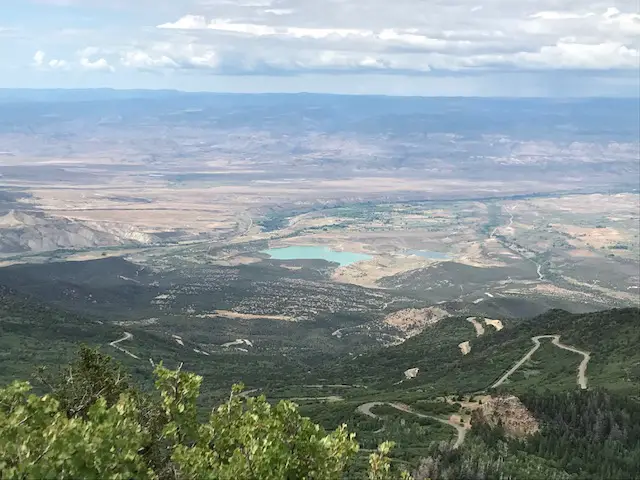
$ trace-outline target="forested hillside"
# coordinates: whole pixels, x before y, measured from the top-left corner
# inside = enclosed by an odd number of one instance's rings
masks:
[[[614,394],[603,390],[585,392],[545,393],[528,392],[520,398],[542,424],[541,431],[528,438],[509,438],[500,426],[491,428],[476,417],[468,442],[458,451],[442,445],[433,445],[430,452],[422,461],[416,478],[478,480],[498,478],[507,479],[548,479],[552,480],[569,479],[629,479],[640,478],[640,398]]]
[[[400,423],[368,421],[381,435],[398,442],[388,459],[388,445],[365,461],[376,444],[346,433],[362,420],[354,415],[332,419],[318,409],[309,420],[301,416],[296,406],[288,402],[268,402],[264,397],[254,398],[237,390],[218,408],[198,409],[198,394],[202,379],[194,375],[158,367],[155,371],[157,392],[146,392],[123,370],[103,354],[84,348],[75,362],[66,367],[36,374],[36,384],[48,394],[43,397],[29,396],[29,385],[16,382],[0,391],[0,427],[4,433],[0,442],[0,468],[4,478],[29,478],[53,476],[60,479],[84,477],[117,478],[226,478],[269,479],[301,478],[332,479],[383,479],[400,478],[402,470],[410,470],[415,480],[439,480],[538,479],[561,480],[637,478],[640,467],[640,398],[601,390],[560,392],[528,391],[519,397],[541,426],[538,431],[516,436],[500,423],[491,425],[479,411],[474,412],[471,429],[463,445],[451,446],[446,429],[432,437],[432,441],[424,443],[424,429],[434,432],[428,422],[415,422],[389,408],[377,410],[378,414],[395,416]],[[330,431],[335,420],[349,422],[330,434],[313,423],[321,416]],[[413,434],[403,433],[410,424]],[[434,408],[423,402],[421,408]]]
[[[264,354],[259,351],[251,356],[252,366],[247,369],[247,356],[241,352],[213,351],[206,355],[196,352],[199,346],[185,340],[180,344],[169,334],[163,334],[133,325],[122,326],[108,318],[76,313],[45,303],[0,285],[0,384],[6,384],[16,379],[29,379],[37,367],[55,368],[72,360],[81,344],[99,348],[106,353],[111,354],[129,368],[132,376],[150,388],[154,362],[164,361],[166,365],[176,367],[181,364],[187,369],[207,376],[209,382],[203,387],[203,398],[226,396],[232,383],[242,381],[248,384],[276,382],[286,377],[286,372],[302,372],[306,370],[305,366],[296,360]],[[125,331],[132,335],[130,342],[117,343],[118,349],[110,344],[123,338]]]
[[[485,390],[533,346],[532,337],[540,335],[559,335],[562,342],[591,353],[588,369],[589,386],[604,387],[619,391],[640,392],[640,352],[637,347],[640,342],[640,308],[625,308],[582,314],[573,314],[560,310],[553,310],[531,319],[503,321],[505,328],[476,337],[469,323],[463,318],[450,318],[426,329],[419,335],[398,346],[373,351],[325,367],[326,381],[337,382],[374,383],[384,390],[403,379],[403,372],[410,368],[420,368],[417,378],[403,384],[404,388],[420,388],[435,392],[473,392]],[[537,381],[541,387],[562,389],[566,386],[554,376],[544,377],[544,366],[554,361],[545,362],[545,356],[558,354],[558,348],[541,348],[534,358],[538,362]],[[574,375],[580,360],[578,355],[566,354],[561,358],[566,376]],[[461,355],[459,343],[469,339],[471,351],[466,355]],[[514,381],[507,388],[521,390],[530,387],[525,381],[520,384]]]
[[[143,436],[132,436],[138,448],[151,438],[155,449],[166,440],[161,431],[170,423],[163,415],[160,400],[152,387],[154,366],[160,362],[202,375],[202,395],[189,401],[202,422],[213,406],[224,404],[232,382],[247,380],[251,389],[247,397],[264,394],[267,400],[251,404],[262,409],[283,399],[299,404],[280,420],[282,429],[290,422],[312,428],[298,417],[309,417],[330,432],[345,423],[356,435],[362,451],[339,464],[340,475],[331,478],[366,479],[370,452],[388,439],[396,443],[389,460],[397,474],[402,468],[412,472],[415,479],[591,479],[636,478],[640,467],[640,366],[640,310],[632,307],[578,315],[555,309],[532,319],[503,319],[500,330],[486,325],[484,335],[476,336],[474,325],[465,317],[446,318],[398,346],[363,350],[347,357],[301,355],[273,356],[260,351],[242,352],[212,351],[207,357],[197,352],[198,346],[131,325],[125,328],[108,319],[71,313],[5,288],[0,290],[0,378],[4,386],[15,380],[32,380],[36,393],[48,393],[56,403],[40,400],[33,405],[24,385],[3,390],[6,401],[0,419],[13,433],[5,438],[3,468],[23,468],[14,461],[21,441],[62,427],[75,436],[73,423],[46,423],[63,412],[68,421],[93,414],[112,420],[109,435],[131,435],[112,408],[122,408],[135,416]],[[516,413],[505,409],[497,414],[497,423],[482,415],[486,403],[515,396],[539,427],[523,435],[513,435],[506,427]],[[491,386],[534,348],[532,338],[556,335],[569,350],[556,347],[550,337],[541,339],[540,347],[495,389]],[[156,461],[169,462],[168,457],[145,452],[134,467],[156,471]],[[69,370],[61,367],[74,356],[80,343],[101,347],[102,354],[84,352]],[[577,382],[578,364],[585,362],[585,390]],[[20,412],[33,409],[34,423],[21,424]],[[125,371],[111,365],[104,354],[112,355],[124,363]],[[255,441],[250,430],[231,449]],[[47,444],[33,445],[32,455],[42,456]],[[407,379],[403,374],[408,368],[419,368],[416,378]],[[122,394],[132,394],[133,403],[117,405]],[[184,377],[161,370],[165,376],[186,381],[196,377]],[[127,331],[135,341],[115,343]],[[87,432],[101,432],[99,424],[85,425]],[[24,472],[44,473],[27,462]],[[470,351],[461,353],[460,343],[468,340]],[[205,468],[197,462],[183,468]],[[575,352],[588,352],[587,358]],[[206,448],[197,455],[208,455]]]

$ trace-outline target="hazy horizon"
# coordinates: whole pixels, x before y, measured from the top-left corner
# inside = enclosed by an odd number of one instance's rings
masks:
[[[338,96],[407,98],[442,99],[451,99],[462,98],[466,99],[509,100],[559,100],[639,100],[637,96],[627,93],[621,93],[617,95],[541,95],[537,96],[491,95],[437,95],[402,93],[350,93],[315,91],[232,91],[187,90],[175,88],[125,88],[103,87],[54,87],[50,88],[30,87],[0,87],[0,100],[4,99],[2,94],[31,93],[47,93],[84,92],[88,93],[95,92],[111,93],[115,94],[122,93],[159,94],[216,95],[243,96],[241,95],[260,96],[278,95],[283,96]],[[20,101],[28,99],[23,97],[17,97]]]

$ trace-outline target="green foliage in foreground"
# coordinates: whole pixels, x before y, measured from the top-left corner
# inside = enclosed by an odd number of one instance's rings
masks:
[[[70,366],[63,376],[51,382],[43,379],[51,387],[51,393],[43,396],[34,395],[28,382],[16,382],[0,390],[0,469],[3,479],[48,478],[153,479],[303,479],[339,479],[359,449],[354,434],[348,432],[344,424],[330,434],[307,418],[301,416],[296,405],[285,400],[271,406],[264,397],[250,398],[242,394],[242,386],[235,386],[226,402],[213,410],[205,422],[200,421],[196,404],[202,377],[179,370],[171,371],[159,365],[155,370],[157,396],[149,396],[131,386],[125,374],[112,364],[109,358],[93,350],[84,349],[78,361]],[[370,458],[369,479],[410,478],[405,472],[394,476],[388,454],[393,444],[386,442]]]

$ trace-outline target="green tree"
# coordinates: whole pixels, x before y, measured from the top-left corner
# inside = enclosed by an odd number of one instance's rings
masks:
[[[123,395],[113,406],[108,407],[105,398],[98,398],[86,412],[86,418],[76,417],[69,418],[60,407],[60,403],[50,396],[40,397],[31,393],[29,383],[15,382],[8,387],[0,390],[0,468],[2,478],[11,479],[42,478],[101,478],[124,479],[135,477],[142,479],[155,477],[139,454],[140,449],[149,439],[147,432],[138,422],[135,405],[127,395]]]
[[[271,406],[264,396],[252,398],[242,395],[242,385],[234,386],[228,400],[213,410],[205,422],[199,421],[197,403],[202,378],[192,373],[167,369],[160,365],[155,370],[157,396],[153,397],[142,394],[131,386],[128,378],[104,356],[94,351],[83,350],[78,361],[72,364],[58,383],[47,382],[53,391],[43,396],[35,395],[27,382],[15,382],[0,391],[0,470],[4,479],[50,478],[123,479],[230,479],[281,480],[307,479],[328,480],[339,479],[360,448],[344,424],[330,434],[301,414],[294,403],[285,400]],[[394,479],[388,454],[392,445],[386,442],[370,459],[370,480]],[[404,472],[400,478],[410,478]]]

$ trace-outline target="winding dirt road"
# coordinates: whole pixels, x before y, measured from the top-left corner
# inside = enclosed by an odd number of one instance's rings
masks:
[[[539,280],[544,280],[544,275],[542,273],[542,266],[539,264],[537,264],[537,273],[539,277]]]
[[[127,332],[124,332],[124,336],[123,337],[112,342],[109,345],[113,347],[131,357],[140,360],[140,357],[138,357],[122,347],[118,345],[119,343],[130,339],[133,338],[133,335]]]
[[[377,406],[388,405],[402,412],[408,413],[419,417],[434,420],[452,427],[456,429],[457,433],[457,438],[452,448],[458,448],[464,442],[467,430],[465,427],[451,420],[446,420],[438,417],[422,414],[414,411],[407,405],[395,402],[394,403],[384,402],[370,402],[358,406],[356,410],[357,412],[368,416],[375,419],[381,418],[370,410]],[[382,429],[377,431],[378,432],[382,431]]]
[[[551,338],[553,343],[556,347],[582,355],[583,359],[578,367],[577,382],[581,389],[587,389],[587,382],[586,371],[590,357],[589,352],[583,351],[571,346],[560,343],[560,335],[541,335],[530,338],[535,345],[499,379],[490,388],[495,388],[501,385],[515,372],[525,363],[526,363],[541,346],[540,339],[547,338]]]

